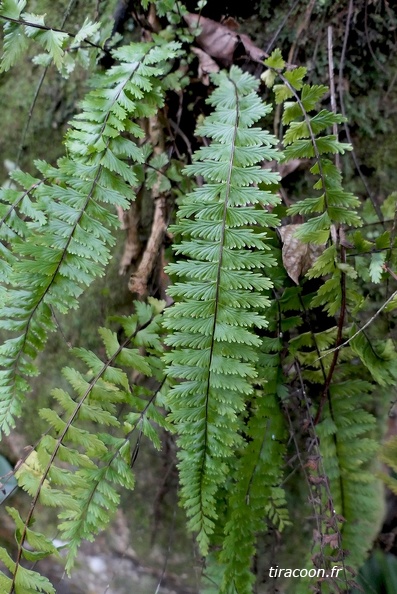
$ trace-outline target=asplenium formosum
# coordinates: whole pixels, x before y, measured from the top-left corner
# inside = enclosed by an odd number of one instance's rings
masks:
[[[5,242],[2,248],[1,280],[8,287],[0,314],[0,327],[16,334],[0,347],[0,433],[8,433],[20,411],[22,394],[30,388],[25,378],[37,372],[33,360],[46,343],[48,332],[54,329],[53,310],[63,313],[78,306],[78,299],[86,286],[103,273],[115,241],[111,231],[119,224],[118,216],[108,206],[127,209],[134,198],[134,188],[139,184],[130,162],[140,165],[144,162],[144,153],[136,141],[146,134],[132,118],[149,118],[163,105],[165,89],[161,78],[167,71],[169,62],[178,52],[178,43],[156,43],[133,44],[115,49],[113,55],[118,62],[102,76],[93,81],[94,90],[89,92],[82,103],[82,110],[72,121],[66,140],[68,156],[60,159],[56,168],[42,161],[36,163],[44,179],[35,178],[18,170],[11,177],[22,189],[1,189],[0,221],[0,237]]]
[[[38,373],[37,357],[58,323],[56,316],[77,308],[83,291],[104,272],[113,254],[119,217],[137,197],[142,219],[146,197],[157,214],[164,207],[156,241],[161,244],[167,218],[174,218],[172,198],[178,196],[176,218],[170,229],[175,244],[168,266],[170,307],[156,300],[131,302],[132,315],[113,317],[120,329],[100,328],[101,355],[80,346],[70,353],[80,360],[62,369],[63,383],[52,390],[53,403],[38,412],[49,430],[15,471],[19,486],[34,499],[26,518],[13,506],[7,510],[16,527],[17,555],[0,547],[0,560],[9,572],[0,573],[1,593],[56,592],[48,580],[22,565],[59,552],[48,537],[33,529],[36,503],[57,508],[58,532],[68,547],[66,570],[70,572],[82,539],[92,540],[108,523],[120,501],[120,489],[134,486],[133,466],[142,434],[160,448],[156,426],[177,434],[181,502],[187,513],[189,530],[196,534],[216,594],[250,594],[260,573],[254,562],[268,537],[290,527],[297,506],[300,519],[314,516],[315,538],[309,519],[304,525],[307,543],[300,558],[319,567],[344,566],[344,579],[316,584],[324,594],[349,590],[346,566],[359,568],[375,534],[380,495],[373,468],[376,447],[373,395],[380,387],[391,388],[397,377],[395,348],[390,340],[379,342],[361,328],[369,313],[362,293],[365,276],[348,250],[352,240],[361,258],[370,253],[370,280],[380,285],[384,272],[381,251],[387,249],[393,266],[395,236],[387,229],[379,239],[361,228],[360,201],[344,188],[337,158],[352,148],[333,132],[346,119],[326,108],[326,86],[305,84],[306,68],[288,68],[277,49],[267,61],[263,81],[274,90],[284,136],[279,141],[261,127],[272,111],[259,95],[259,80],[235,66],[212,75],[208,117],[200,116],[191,163],[192,130],[183,132],[183,118],[171,119],[176,102],[184,112],[191,88],[180,94],[195,66],[188,48],[196,33],[184,31],[182,3],[162,0],[141,3],[171,23],[167,29],[147,32],[147,41],[107,50],[113,65],[96,73],[65,137],[66,154],[55,165],[36,160],[36,173],[13,170],[10,183],[0,190],[0,327],[6,338],[0,348],[0,434],[9,434],[20,414],[31,376]],[[49,28],[43,18],[25,11],[26,1],[4,0],[0,5],[5,34],[1,70],[7,72],[25,52],[26,44],[37,41],[47,54],[36,56],[36,64],[54,65],[65,76],[88,46],[100,50],[94,41],[100,26],[87,20],[75,35]],[[279,179],[273,165],[282,159],[307,165],[314,188],[285,207],[273,190]],[[294,276],[282,264],[282,238],[290,237],[308,260]],[[299,471],[305,479],[305,503],[287,481]],[[291,222],[299,217],[290,234],[279,233],[277,227]],[[150,238],[141,241],[144,255],[153,248]],[[309,581],[300,581],[295,590],[307,594]],[[152,28],[162,27],[146,13]],[[138,234],[147,232],[138,220]],[[182,156],[182,142],[190,155]],[[310,442],[310,457],[303,449]]]
[[[92,351],[81,348],[74,349],[74,353],[87,367],[86,375],[71,367],[63,368],[62,373],[71,390],[57,388],[52,391],[53,407],[40,409],[40,417],[48,423],[49,429],[32,452],[19,464],[15,473],[19,486],[34,499],[27,519],[23,520],[15,508],[6,509],[16,524],[17,557],[15,562],[4,548],[0,548],[0,558],[11,573],[11,578],[0,572],[1,592],[25,592],[36,591],[54,594],[55,590],[45,578],[21,565],[21,560],[36,561],[51,554],[58,554],[56,547],[42,534],[34,530],[30,526],[37,503],[58,509],[58,536],[68,544],[66,570],[70,572],[82,539],[93,540],[98,532],[104,529],[117,509],[120,501],[119,488],[133,489],[135,480],[131,466],[134,455],[134,434],[145,435],[157,449],[161,444],[154,425],[169,427],[157,406],[163,382],[161,358],[162,346],[159,340],[159,324],[164,303],[151,300],[151,305],[135,302],[136,313],[129,316],[119,316],[117,320],[123,329],[126,337],[120,344],[116,333],[107,328],[99,328],[106,355],[104,362]],[[159,389],[154,392],[142,386],[132,384],[128,375],[132,370],[158,382]],[[126,413],[120,417],[120,405],[125,407]]]
[[[208,100],[214,111],[197,130],[197,134],[212,139],[211,144],[200,149],[186,172],[190,175],[202,176],[205,183],[184,198],[178,212],[178,221],[171,231],[182,235],[182,240],[174,250],[184,258],[168,266],[167,271],[176,281],[168,291],[178,302],[166,312],[165,326],[173,332],[165,341],[173,350],[165,355],[169,376],[183,380],[173,387],[168,397],[168,404],[179,435],[179,464],[182,500],[189,517],[189,527],[197,533],[202,553],[207,554],[218,517],[217,496],[219,489],[227,484],[234,466],[236,453],[244,449],[243,428],[243,412],[253,393],[253,382],[257,376],[255,365],[261,340],[254,331],[267,326],[265,311],[269,303],[267,295],[271,285],[265,271],[276,263],[266,244],[266,232],[258,229],[278,225],[278,219],[266,209],[278,202],[278,197],[257,187],[277,182],[278,175],[257,164],[280,157],[274,147],[276,140],[271,134],[253,125],[270,111],[257,94],[258,80],[233,66],[228,74],[223,73],[215,78],[218,87]]]

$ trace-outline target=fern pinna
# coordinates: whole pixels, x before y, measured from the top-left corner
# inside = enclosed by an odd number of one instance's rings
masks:
[[[275,263],[266,244],[266,232],[260,229],[279,224],[277,218],[267,209],[278,202],[278,197],[257,187],[274,183],[278,178],[277,174],[259,166],[258,162],[280,158],[274,147],[275,137],[252,125],[269,112],[256,93],[258,83],[253,77],[232,66],[229,74],[222,73],[215,78],[218,87],[208,101],[216,109],[197,130],[198,135],[211,138],[213,143],[200,149],[195,155],[194,162],[185,169],[189,175],[202,176],[205,182],[182,200],[178,215],[178,221],[171,230],[183,238],[174,250],[185,257],[167,268],[172,277],[183,279],[170,287],[169,292],[178,301],[166,312],[165,326],[174,332],[165,341],[173,350],[165,355],[169,376],[182,381],[173,386],[167,399],[179,436],[179,463],[182,501],[187,511],[190,529],[198,533],[198,541],[204,554],[208,552],[212,536],[218,529],[218,495],[220,489],[234,489],[229,483],[236,468],[235,455],[244,449],[244,419],[247,402],[253,398],[253,383],[258,375],[255,366],[261,341],[254,329],[266,328],[265,311],[269,303],[267,293],[271,285],[265,271]]]
[[[158,39],[158,43],[133,44],[114,50],[113,55],[118,62],[106,74],[92,80],[94,88],[82,102],[82,110],[73,120],[66,139],[68,156],[60,159],[56,168],[44,162],[35,163],[45,178],[41,180],[16,170],[11,178],[24,189],[8,188],[1,191],[1,219],[0,237],[6,244],[2,245],[3,260],[1,281],[9,287],[2,294],[3,301],[0,313],[0,327],[17,334],[0,346],[0,431],[8,433],[20,411],[21,395],[29,389],[25,377],[38,372],[31,361],[44,346],[49,331],[54,329],[52,309],[64,313],[78,305],[78,299],[85,287],[102,274],[115,241],[111,230],[118,226],[118,217],[108,206],[127,208],[134,196],[133,188],[139,183],[130,163],[143,164],[144,154],[134,140],[144,137],[143,129],[130,118],[143,118],[151,116],[163,105],[164,85],[161,78],[169,67],[164,63],[177,54],[178,46],[174,43],[165,43]]]

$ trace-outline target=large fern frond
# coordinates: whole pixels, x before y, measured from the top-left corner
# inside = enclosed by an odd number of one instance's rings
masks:
[[[104,362],[93,352],[78,347],[73,352],[87,367],[86,375],[71,367],[63,368],[63,375],[71,387],[71,391],[55,388],[52,392],[54,406],[40,410],[40,416],[48,423],[49,429],[36,447],[19,466],[15,473],[18,483],[33,499],[27,518],[23,521],[16,510],[10,508],[9,513],[15,522],[18,550],[16,562],[10,561],[3,549],[0,553],[1,557],[13,574],[12,583],[18,592],[25,578],[25,570],[19,565],[22,558],[33,560],[58,552],[46,538],[30,528],[31,522],[37,503],[59,509],[59,535],[68,545],[66,569],[70,571],[82,539],[91,540],[105,527],[116,510],[120,501],[119,487],[131,489],[135,486],[132,466],[135,456],[133,446],[135,433],[146,435],[158,449],[160,442],[154,424],[168,428],[168,423],[157,407],[156,399],[164,383],[161,365],[160,318],[164,303],[152,300],[151,305],[135,302],[136,314],[117,318],[127,338],[120,344],[116,333],[101,327],[100,332],[107,358]],[[154,379],[159,388],[155,393],[141,385],[132,383],[127,372],[132,370]],[[40,576],[31,574],[32,584],[37,583]],[[10,586],[8,578],[0,574],[0,578]],[[120,405],[124,405],[125,413],[120,416]]]
[[[163,103],[164,88],[161,79],[168,67],[165,63],[176,54],[178,46],[173,43],[159,43],[133,44],[114,50],[114,56],[119,62],[103,75],[94,78],[95,89],[90,92],[82,103],[82,112],[72,120],[66,143],[68,156],[60,159],[56,168],[42,162],[36,163],[45,178],[43,182],[19,172],[13,174],[13,179],[23,186],[23,191],[5,189],[1,196],[5,204],[0,237],[5,243],[2,249],[5,256],[2,281],[8,285],[0,312],[0,327],[17,334],[0,346],[0,430],[8,433],[20,411],[21,395],[29,388],[25,377],[37,372],[31,361],[44,346],[48,332],[54,328],[52,313],[53,308],[63,313],[78,306],[78,298],[86,286],[103,273],[114,241],[111,230],[118,225],[118,218],[109,207],[120,206],[125,209],[134,198],[134,187],[138,183],[130,163],[143,163],[144,155],[134,139],[143,137],[144,131],[131,119],[151,116]]]
[[[275,139],[268,133],[252,125],[269,111],[256,94],[257,80],[233,66],[229,75],[223,73],[216,77],[217,88],[208,102],[216,109],[197,130],[198,134],[212,139],[211,145],[200,149],[195,155],[194,163],[185,169],[191,175],[202,176],[206,183],[184,198],[178,214],[180,220],[171,229],[182,236],[182,241],[174,250],[185,257],[168,266],[168,273],[182,280],[170,287],[170,294],[179,301],[166,312],[165,326],[175,332],[165,342],[174,349],[166,355],[169,376],[179,380],[168,396],[168,402],[179,436],[179,462],[182,501],[189,517],[189,528],[197,532],[201,550],[206,554],[217,518],[216,496],[219,488],[227,479],[233,454],[243,446],[241,414],[253,390],[252,382],[256,375],[255,363],[260,340],[253,328],[265,328],[267,323],[263,313],[269,302],[265,294],[271,285],[265,269],[275,263],[265,243],[266,234],[257,228],[277,225],[277,218],[267,211],[267,206],[277,203],[278,199],[271,193],[259,189],[258,184],[267,185],[277,181],[278,175],[258,166],[258,162],[279,158],[274,148]]]

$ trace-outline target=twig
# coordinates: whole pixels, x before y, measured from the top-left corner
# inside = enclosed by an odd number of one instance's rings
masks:
[[[288,63],[293,64],[295,60],[295,54],[296,48],[298,44],[299,39],[302,33],[308,26],[310,21],[311,15],[316,3],[316,0],[309,0],[304,16],[303,20],[299,24],[296,31],[295,39],[290,49],[288,57]]]
[[[335,94],[334,67],[333,54],[333,27],[328,25],[327,34],[328,62],[329,71],[330,89],[330,94],[331,108],[333,113],[336,114],[337,110]],[[335,156],[335,163],[336,167],[340,170],[340,155],[338,152]],[[336,121],[333,124],[333,133],[336,138],[338,138],[338,127]]]
[[[275,33],[265,49],[265,53],[269,55],[282,30],[283,30],[286,23],[293,12],[299,3],[300,0],[295,0],[295,1],[284,17]]]
[[[141,297],[146,297],[148,290],[148,284],[150,277],[154,270],[159,257],[159,253],[163,242],[167,227],[166,209],[167,205],[167,195],[160,190],[161,177],[165,174],[159,170],[157,180],[152,189],[152,195],[154,202],[154,209],[153,220],[149,238],[141,260],[136,271],[131,276],[128,285],[129,290],[133,293],[137,293]],[[148,133],[154,147],[154,154],[164,153],[164,132],[158,115],[150,118],[148,124],[149,128]]]
[[[125,275],[132,262],[136,261],[141,251],[142,247],[139,235],[139,225],[141,201],[141,191],[138,191],[135,200],[129,207],[128,211],[119,210],[119,218],[122,224],[122,228],[127,232],[124,248],[119,267],[119,273],[121,276]]]
[[[348,38],[350,29],[350,24],[353,12],[353,0],[349,1],[348,13],[342,50],[339,69],[338,80],[340,106],[342,115],[346,118],[346,112],[343,94],[343,72],[346,55]],[[372,204],[381,224],[384,226],[384,218],[379,205],[376,199],[373,195],[363,174],[353,145],[349,127],[345,121],[344,126],[347,140],[353,148],[352,153],[352,158],[357,171],[363,184],[367,194]]]
[[[59,331],[64,341],[69,349],[72,349],[73,347],[72,343],[68,340],[57,317],[54,309],[52,305],[50,305],[51,313],[52,311],[52,316]]]
[[[383,266],[384,269],[391,275],[394,280],[397,280],[397,274],[392,271],[389,267],[387,263],[386,262]]]
[[[131,277],[128,286],[130,291],[137,294],[142,297],[147,294],[149,278],[154,269],[164,237],[167,227],[165,216],[166,208],[166,196],[162,195],[155,200],[155,208],[150,236],[144,253],[136,271]]]
[[[377,66],[383,73],[388,74],[386,69],[383,65],[378,59],[375,54],[369,37],[368,26],[368,0],[365,1],[364,18],[364,30],[367,44],[371,55],[374,61]]]
[[[335,347],[323,355],[314,360],[313,363],[315,363],[346,346],[355,338],[369,326],[380,314],[385,308],[397,295],[397,289],[383,304],[378,310],[362,327],[357,330],[354,335],[338,346]],[[395,280],[397,280],[397,275],[384,266],[386,270],[390,272]]]

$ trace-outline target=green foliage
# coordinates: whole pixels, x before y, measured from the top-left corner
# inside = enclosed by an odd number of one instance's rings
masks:
[[[53,63],[61,74],[66,77],[74,70],[76,62],[83,66],[86,62],[87,50],[80,48],[83,42],[89,43],[93,47],[100,49],[94,42],[99,40],[98,31],[101,23],[95,23],[86,19],[79,31],[75,35],[48,27],[45,22],[45,15],[39,15],[23,12],[26,5],[26,0],[3,0],[0,4],[0,20],[4,20],[4,35],[3,54],[1,58],[0,72],[6,72],[11,68],[24,56],[29,45],[29,40],[34,40],[44,49],[46,53],[35,55],[34,63],[46,66]]]
[[[78,306],[78,298],[86,286],[103,273],[115,240],[110,230],[118,225],[118,219],[109,209],[109,205],[127,208],[134,196],[132,189],[139,181],[125,160],[144,163],[144,154],[134,140],[142,137],[144,132],[130,117],[148,117],[163,105],[164,88],[158,76],[164,72],[164,60],[176,55],[177,44],[155,44],[136,44],[119,48],[113,52],[119,62],[103,76],[95,80],[95,89],[88,94],[82,103],[82,110],[72,121],[66,140],[68,156],[60,159],[56,168],[42,162],[36,163],[45,179],[40,180],[17,171],[13,173],[13,178],[23,189],[6,189],[1,191],[2,225],[0,232],[2,239],[8,242],[10,247],[3,246],[2,280],[8,287],[1,312],[0,327],[17,334],[0,347],[0,365],[4,368],[0,373],[0,431],[8,433],[20,411],[21,396],[29,387],[24,377],[36,374],[36,369],[31,361],[44,346],[49,332],[54,329],[53,309],[63,313]]]
[[[279,368],[280,362],[279,347],[273,355],[273,341],[264,339],[257,367],[261,390],[257,390],[256,397],[252,402],[246,430],[247,444],[235,468],[235,483],[231,494],[222,551],[220,555],[220,562],[224,565],[224,569],[221,592],[230,592],[232,587],[237,592],[250,593],[256,577],[250,571],[252,559],[255,554],[258,525],[268,522],[282,531],[289,521],[284,490],[279,486],[282,480],[284,456],[286,452],[285,443],[286,434],[284,417],[280,408],[278,395],[282,392],[282,379]]]
[[[300,289],[286,289],[280,301],[281,313],[299,310],[304,315],[321,306],[329,317],[329,328],[322,332],[311,331],[293,336],[289,343],[290,354],[286,360],[299,367],[300,382],[321,395],[314,403],[315,418],[318,423],[315,427],[315,439],[319,439],[320,468],[313,478],[314,485],[325,481],[330,490],[324,488],[322,494],[326,511],[323,515],[324,529],[315,550],[322,564],[329,559],[333,563],[337,560],[326,546],[333,532],[346,554],[348,566],[359,567],[364,560],[376,532],[382,511],[381,490],[372,468],[378,447],[374,432],[375,417],[369,412],[373,387],[364,377],[382,386],[395,384],[397,356],[392,341],[374,342],[353,323],[350,327],[350,347],[338,352],[344,338],[349,339],[345,321],[363,307],[357,299],[360,291],[356,281],[358,275],[354,267],[347,263],[345,229],[352,229],[363,224],[357,212],[359,200],[343,188],[341,171],[330,159],[329,154],[341,153],[352,148],[327,134],[327,127],[344,122],[342,117],[323,108],[311,117],[317,102],[321,100],[326,89],[321,87],[311,88],[302,81],[303,70],[299,69],[299,76],[289,72],[279,74],[283,83],[275,90],[276,98],[283,92],[288,100],[284,104],[282,120],[286,127],[284,138],[284,159],[315,158],[310,171],[317,179],[314,184],[315,196],[303,198],[287,210],[290,215],[301,215],[305,221],[298,226],[295,236],[299,242],[322,245],[323,252],[316,259],[306,275],[308,279],[322,279],[316,293],[307,295],[306,304],[300,294]],[[370,274],[375,281],[380,279],[380,269],[384,259],[373,253],[370,266]],[[357,367],[356,355],[361,361],[363,367]],[[332,316],[338,316],[336,323]]]
[[[120,344],[116,334],[105,327],[100,332],[107,358],[104,363],[95,353],[82,348],[74,348],[74,354],[88,367],[85,374],[71,367],[63,368],[63,374],[71,388],[71,393],[56,387],[52,393],[54,402],[52,408],[42,408],[39,415],[47,422],[50,429],[19,466],[15,474],[18,484],[38,503],[59,509],[59,536],[69,545],[65,569],[70,573],[79,545],[83,539],[92,540],[107,524],[119,505],[119,487],[133,489],[135,481],[131,466],[133,458],[132,439],[136,431],[148,437],[158,448],[159,440],[153,423],[165,428],[169,425],[157,408],[160,392],[153,393],[145,387],[132,383],[126,370],[130,369],[157,380],[159,386],[164,385],[160,359],[162,348],[159,338],[160,313],[165,304],[152,300],[151,305],[135,302],[136,314],[117,318],[127,338]],[[18,563],[12,562],[4,549],[1,549],[2,560],[14,576],[16,585],[21,585],[26,571],[19,564],[20,555],[31,562],[57,552],[53,544],[41,534],[29,527],[32,511],[24,522],[16,509],[9,508],[8,513],[16,523],[16,538],[19,548]],[[32,573],[30,587],[40,591],[47,591],[39,575]],[[120,417],[120,405],[127,406],[128,413]],[[144,348],[147,356],[139,353]],[[25,543],[31,546],[27,550]]]
[[[264,210],[256,210],[254,205],[274,204],[277,200],[273,195],[248,185],[255,183],[269,184],[278,179],[276,175],[255,165],[259,160],[272,159],[276,154],[272,146],[275,140],[267,133],[251,126],[269,111],[256,95],[257,81],[233,67],[228,75],[222,74],[217,79],[219,86],[209,100],[215,110],[198,129],[196,133],[213,139],[212,145],[200,149],[193,164],[186,168],[190,175],[202,175],[206,183],[184,199],[179,211],[179,223],[172,228],[184,238],[175,250],[188,258],[168,266],[168,273],[182,279],[169,290],[171,294],[180,299],[166,314],[165,327],[175,331],[165,342],[175,349],[165,356],[169,376],[187,380],[174,386],[168,397],[168,404],[179,435],[181,495],[189,517],[189,528],[197,532],[201,550],[207,554],[218,516],[216,506],[217,493],[229,474],[232,461],[238,449],[243,448],[241,412],[252,393],[252,381],[256,374],[253,364],[257,357],[254,348],[260,346],[260,339],[252,332],[253,327],[264,328],[267,324],[261,312],[269,302],[262,292],[271,286],[269,279],[254,270],[273,266],[275,260],[266,253],[265,233],[256,233],[251,225],[267,226],[277,224],[276,218]]]
[[[158,450],[162,444],[155,426],[177,434],[181,502],[202,554],[209,560],[208,578],[221,594],[251,594],[257,578],[253,562],[260,543],[270,531],[290,530],[295,492],[288,492],[286,459],[298,459],[314,511],[316,536],[302,551],[322,568],[341,563],[356,569],[362,564],[375,534],[381,506],[379,483],[374,472],[377,442],[373,397],[376,388],[396,385],[397,357],[393,340],[373,340],[362,283],[370,281],[381,289],[386,260],[395,264],[395,228],[372,234],[361,230],[360,200],[343,186],[340,159],[352,146],[339,140],[335,131],[346,119],[325,107],[327,87],[305,83],[306,68],[288,68],[279,49],[267,60],[263,81],[274,91],[275,103],[281,106],[282,143],[260,126],[272,109],[259,96],[259,81],[236,66],[212,75],[213,91],[207,102],[212,112],[199,122],[196,133],[200,145],[189,164],[150,144],[146,126],[165,106],[167,92],[182,89],[190,56],[175,38],[188,39],[180,27],[181,17],[173,2],[159,0],[153,3],[159,17],[169,17],[170,27],[147,43],[132,43],[112,50],[114,66],[93,76],[90,87],[65,136],[66,155],[54,165],[37,160],[35,175],[14,170],[9,184],[0,189],[0,326],[8,335],[0,350],[0,432],[8,435],[21,411],[30,377],[38,373],[36,359],[56,325],[55,315],[77,307],[85,288],[103,274],[112,255],[118,221],[115,210],[128,210],[140,186],[157,198],[177,186],[178,208],[171,230],[175,257],[165,268],[171,280],[167,295],[175,301],[163,314],[164,302],[133,302],[133,315],[113,317],[125,339],[109,328],[100,328],[102,357],[83,347],[72,350],[78,365],[62,369],[63,381],[52,390],[52,404],[38,411],[49,430],[15,470],[15,479],[34,500],[26,518],[10,506],[18,549],[15,560],[2,548],[0,559],[9,572],[0,574],[3,592],[55,592],[49,581],[21,566],[22,559],[32,562],[58,552],[48,537],[33,529],[36,504],[57,508],[59,537],[67,542],[66,570],[70,572],[82,540],[91,540],[105,528],[120,503],[120,488],[134,488],[135,434],[146,436]],[[37,41],[47,55],[36,57],[36,63],[53,63],[63,75],[71,70],[69,49],[80,50],[82,42],[96,38],[100,26],[87,20],[75,35],[47,27],[43,17],[23,12],[25,1],[4,0],[0,8],[5,30],[2,71],[10,69],[25,52],[29,40]],[[291,160],[308,161],[313,189],[284,210],[275,189],[280,178],[274,168]],[[299,220],[289,240],[276,229],[284,222]],[[345,576],[343,585],[328,581],[324,591],[347,591],[351,585]],[[385,448],[385,460],[392,465],[394,444]],[[289,273],[300,257],[300,277]],[[384,206],[394,214],[395,197]],[[316,451],[307,457],[303,442]],[[313,514],[302,507],[302,518]],[[357,253],[349,259],[352,244]],[[162,405],[170,411],[165,419]]]

